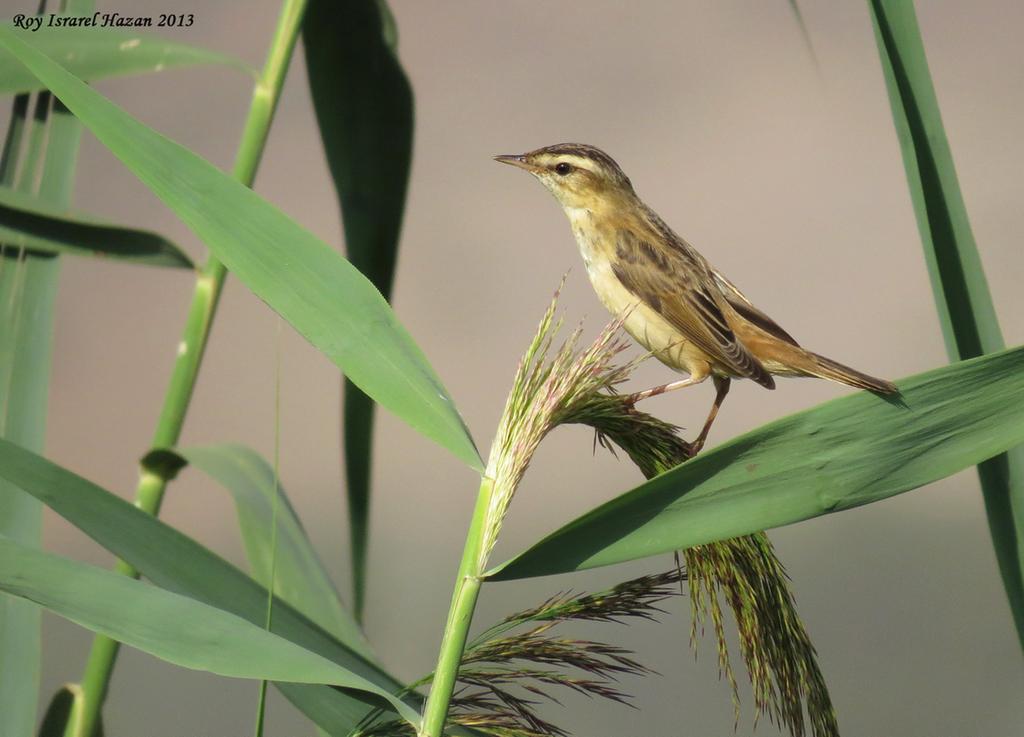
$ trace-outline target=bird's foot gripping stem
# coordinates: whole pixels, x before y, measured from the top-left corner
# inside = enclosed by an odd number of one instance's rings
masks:
[[[726,395],[730,392],[731,378],[715,375],[713,379],[716,389],[716,396],[709,414],[699,435],[690,445],[690,457],[697,455],[702,449]],[[629,395],[625,399],[626,406],[631,408],[641,400],[681,388],[702,382],[706,377],[691,377],[655,387]]]

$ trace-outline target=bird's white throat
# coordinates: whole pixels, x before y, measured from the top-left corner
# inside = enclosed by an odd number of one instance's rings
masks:
[[[588,274],[592,277],[598,255],[597,250],[591,236],[593,232],[593,213],[589,210],[584,208],[564,207],[565,212],[569,220]]]

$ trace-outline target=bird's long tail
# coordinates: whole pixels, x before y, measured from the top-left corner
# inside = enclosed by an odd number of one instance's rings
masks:
[[[883,394],[893,394],[898,393],[897,388],[892,382],[865,374],[821,355],[806,351],[809,356],[814,359],[814,365],[805,369],[811,375],[839,382],[851,386]]]

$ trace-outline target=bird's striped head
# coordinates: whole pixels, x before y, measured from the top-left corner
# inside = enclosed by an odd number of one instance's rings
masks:
[[[539,179],[554,195],[565,208],[580,209],[593,209],[623,197],[629,198],[635,196],[629,179],[614,160],[608,154],[593,146],[574,143],[563,143],[537,149],[524,154],[495,156],[495,160],[525,169]]]

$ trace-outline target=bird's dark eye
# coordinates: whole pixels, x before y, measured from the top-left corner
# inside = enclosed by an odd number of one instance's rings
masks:
[[[566,176],[571,172],[573,168],[570,164],[563,162],[557,164],[554,168],[557,174],[561,176]]]

